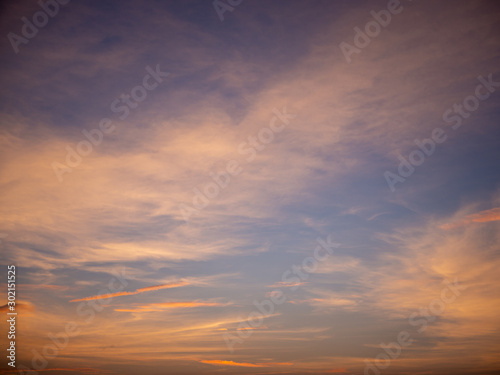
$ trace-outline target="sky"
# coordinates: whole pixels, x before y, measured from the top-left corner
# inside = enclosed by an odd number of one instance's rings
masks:
[[[233,0],[22,1],[4,1],[0,6],[0,229],[2,374],[166,374],[170,375],[263,374],[386,374],[491,375],[500,372],[500,336],[498,274],[500,266],[500,176],[497,169],[500,156],[500,7],[497,1]],[[8,304],[8,289],[15,289],[15,309]]]

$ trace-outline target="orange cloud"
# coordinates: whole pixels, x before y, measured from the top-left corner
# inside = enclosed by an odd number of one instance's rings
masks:
[[[183,281],[180,282],[172,283],[154,286],[146,287],[138,289],[137,288],[137,293],[139,293],[156,290],[176,287],[188,285],[190,283]]]
[[[29,302],[25,301],[16,301],[15,308],[17,310],[21,310],[27,312],[34,311],[35,309],[33,304]],[[1,306],[0,307],[0,312],[8,312],[9,310],[9,308],[8,304],[6,304]]]
[[[218,360],[201,360],[200,362],[208,364],[218,365],[229,366],[252,367],[260,367],[281,366],[292,366],[293,364],[294,363],[288,362],[277,362],[259,363],[255,364],[251,363],[241,363],[232,361]]]
[[[114,309],[114,311],[121,312],[149,312],[162,311],[159,309],[154,309],[142,308],[138,308],[136,309]]]
[[[58,285],[38,284],[19,284],[18,287],[23,288],[43,289],[55,290],[59,290],[64,291],[70,288],[69,287],[69,286]]]
[[[238,327],[237,330],[240,331],[252,330],[263,329],[260,327]]]
[[[348,371],[344,368],[340,368],[336,369],[333,369],[329,371],[326,372],[328,373],[347,373]]]
[[[169,288],[173,288],[188,285],[190,283],[183,281],[179,282],[175,282],[161,285],[140,288],[134,291],[128,292],[121,292],[105,294],[93,296],[77,299],[70,300],[70,302],[77,302],[90,300],[103,299],[113,298],[114,297],[128,295],[133,295],[145,292]]]
[[[488,210],[485,210],[478,213],[467,216],[474,222],[485,222],[496,221],[500,220],[500,207],[499,207]]]
[[[158,303],[152,304],[152,305],[160,307],[170,308],[175,307],[173,308],[180,307],[189,307],[210,306],[223,306],[227,304],[225,304],[213,302],[168,302],[164,303]]]
[[[227,304],[220,303],[214,302],[200,302],[194,301],[192,302],[176,302],[154,303],[141,306],[136,308],[122,309],[114,309],[114,311],[125,312],[143,312],[162,311],[163,309],[176,308],[191,308],[195,307],[218,306],[226,306]]]
[[[482,211],[472,214],[466,216],[461,220],[450,223],[445,224],[440,227],[446,230],[457,228],[468,224],[472,222],[478,223],[482,223],[494,221],[500,221],[500,207],[491,209]]]
[[[231,366],[250,367],[264,367],[266,366],[256,364],[248,363],[239,363],[231,361],[217,360],[204,360],[200,361],[200,362],[208,364],[217,365]]]

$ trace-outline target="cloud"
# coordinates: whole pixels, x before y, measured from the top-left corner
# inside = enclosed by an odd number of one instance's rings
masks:
[[[164,2],[153,10],[125,0],[120,6],[73,4],[22,50],[24,54],[5,58],[0,129],[0,205],[6,262],[22,265],[33,289],[61,291],[65,288],[47,285],[99,285],[114,265],[126,265],[143,286],[171,280],[172,275],[184,281],[70,300],[74,302],[141,294],[141,304],[113,306],[104,310],[65,351],[65,358],[98,358],[110,362],[130,358],[151,362],[189,360],[195,356],[216,360],[226,349],[220,329],[236,328],[254,308],[253,299],[272,296],[267,288],[287,288],[291,302],[276,307],[265,326],[243,345],[250,355],[241,362],[264,367],[262,353],[276,353],[275,364],[306,356],[310,359],[297,365],[303,373],[362,363],[360,348],[376,343],[414,310],[425,306],[439,293],[444,281],[457,277],[470,287],[425,334],[439,349],[462,348],[497,330],[498,293],[495,288],[496,248],[497,211],[464,211],[449,219],[439,199],[461,189],[445,189],[452,173],[461,174],[464,166],[449,155],[450,148],[471,151],[467,142],[459,146],[450,139],[395,195],[387,197],[381,170],[397,166],[397,155],[414,148],[414,139],[428,137],[433,127],[443,126],[442,111],[472,93],[478,75],[497,71],[498,13],[487,0],[450,7],[409,1],[387,28],[347,65],[337,45],[342,41],[352,42],[353,26],[362,26],[370,16],[370,2],[290,2],[290,6],[250,2],[228,15],[229,20],[213,28],[207,10],[213,10],[210,2],[191,2],[188,8]],[[57,333],[59,323],[75,319],[75,307],[55,293],[32,293],[38,314],[26,321],[26,347],[43,347],[48,331]],[[333,230],[346,239],[351,253],[334,255],[320,264],[306,282],[275,282],[291,264],[299,264],[315,237]],[[50,165],[54,161],[65,162],[66,149],[85,139],[81,131],[94,129],[102,117],[112,116],[116,128],[59,183]],[[110,110],[110,102],[141,82],[145,66],[158,64],[172,74],[121,122]],[[209,172],[220,172],[231,158],[240,161],[243,171],[186,225],[179,211],[179,204],[192,204],[195,188],[202,190],[212,179]],[[286,108],[297,116],[250,163],[238,151],[238,146],[270,123],[274,108]],[[484,134],[495,143],[494,123],[491,119],[460,129],[462,135]],[[204,286],[171,290],[168,302],[160,303],[150,291],[183,286]],[[433,208],[411,200],[424,194],[438,202]],[[491,98],[468,121],[472,125],[485,109],[496,104]],[[11,17],[12,31],[20,28],[19,19],[32,11]],[[36,287],[35,274],[51,276]],[[341,337],[343,326],[352,330],[347,340]],[[440,228],[463,228],[460,234]],[[453,210],[457,202],[446,203],[446,210]],[[108,351],[95,351],[99,345],[107,345]],[[336,349],[345,357],[330,357]],[[220,272],[224,278],[203,275]],[[288,287],[301,286],[295,295]],[[408,216],[397,216],[395,206]],[[430,179],[426,171],[439,171]]]
[[[35,306],[30,302],[26,301],[18,300],[15,303],[15,309],[24,312],[31,312],[35,310]],[[10,305],[7,304],[0,306],[0,311],[3,312],[9,312],[9,306]]]
[[[227,366],[250,367],[262,367],[283,366],[293,366],[293,362],[270,362],[253,364],[253,363],[238,362],[222,360],[201,360],[198,362],[215,365],[223,366]]]
[[[232,361],[220,360],[200,360],[201,363],[212,364],[210,365],[229,366],[250,367],[265,367],[262,365],[260,365],[249,363],[240,362],[240,363]]]
[[[500,207],[491,209],[485,210],[472,214],[467,215],[463,219],[454,221],[450,223],[446,223],[441,226],[442,229],[453,229],[465,226],[471,223],[485,223],[495,221],[500,221]]]
[[[293,302],[294,301],[289,302],[296,303],[307,303],[313,305],[324,307],[346,307],[356,305],[360,303],[350,296],[351,299],[338,297],[338,293],[331,293],[331,297],[330,295],[329,298],[314,298],[306,300]],[[328,295],[328,292],[323,294]]]
[[[346,257],[347,267],[341,267],[344,291],[331,290],[338,285],[338,280],[321,279],[319,283],[305,287],[306,291],[321,297],[310,302],[315,308],[315,314],[331,314],[330,306],[345,311],[368,314],[382,322],[392,321],[401,322],[402,329],[408,330],[419,339],[411,349],[415,351],[426,351],[428,345],[443,349],[461,346],[464,351],[464,361],[472,360],[477,350],[482,350],[490,356],[489,346],[500,329],[496,312],[500,307],[500,293],[496,285],[496,276],[500,261],[495,255],[498,251],[500,223],[497,219],[498,209],[488,210],[468,215],[461,214],[470,207],[458,209],[458,216],[467,218],[467,222],[490,222],[490,227],[466,225],[458,231],[443,230],[457,224],[457,215],[452,215],[439,219],[427,217],[422,225],[394,229],[392,233],[377,236],[385,245],[378,246],[378,253],[372,259],[358,258],[355,263]],[[443,313],[435,315],[423,333],[416,333],[408,319],[413,312],[422,315],[434,300],[440,301],[443,289],[455,280],[464,288],[454,302],[446,304]],[[427,352],[430,360],[443,361],[442,355],[453,357],[452,352],[441,353]],[[378,346],[377,338],[370,338],[374,346]],[[385,337],[385,333],[381,327],[380,338]],[[335,269],[326,264],[326,269]],[[330,278],[333,274],[324,274]],[[321,272],[316,275],[322,277]]]
[[[70,302],[77,302],[91,300],[106,299],[115,297],[119,296],[134,295],[141,293],[157,290],[171,288],[175,288],[183,286],[189,285],[189,283],[184,281],[174,282],[166,284],[147,287],[141,288],[134,291],[128,292],[121,292],[105,294],[93,296],[70,300]]]
[[[268,285],[268,288],[273,288],[290,287],[298,286],[303,285],[308,283],[306,282],[288,282],[280,281],[282,282],[278,282],[271,285]]]
[[[210,307],[215,306],[227,306],[229,303],[206,302],[198,301],[190,301],[186,302],[171,302],[157,303],[153,303],[132,308],[115,308],[114,311],[123,312],[150,312],[163,311],[167,309],[180,308]]]
[[[61,285],[38,284],[24,284],[24,283],[19,285],[22,289],[26,288],[27,289],[44,289],[55,290],[64,291],[70,289],[70,287],[69,286]]]
[[[338,369],[333,369],[326,372],[329,373],[346,373],[347,375],[348,371],[346,368],[336,368]]]

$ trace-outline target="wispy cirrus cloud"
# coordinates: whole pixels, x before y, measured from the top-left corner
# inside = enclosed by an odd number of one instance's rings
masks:
[[[446,280],[457,276],[470,287],[426,332],[419,346],[397,361],[417,369],[424,356],[441,369],[458,347],[467,349],[458,367],[486,358],[495,365],[498,299],[496,284],[497,211],[478,211],[477,207],[500,207],[487,201],[462,210],[461,202],[492,191],[498,179],[491,172],[482,174],[476,166],[493,170],[498,140],[494,93],[464,124],[459,133],[436,152],[401,191],[389,197],[381,176],[384,169],[397,166],[397,155],[411,149],[436,126],[444,126],[442,112],[471,93],[478,75],[493,72],[498,81],[498,7],[490,0],[447,5],[428,2],[405,2],[405,8],[351,64],[346,64],[337,44],[353,36],[353,26],[365,24],[374,5],[367,1],[346,2],[308,1],[248,2],[231,15],[234,22],[214,27],[207,10],[213,11],[211,2],[193,0],[186,6],[174,1],[151,2],[154,9],[125,0],[109,4],[77,2],[67,9],[13,60],[2,53],[2,81],[7,89],[0,93],[0,207],[3,232],[10,234],[1,244],[5,262],[18,264],[27,284],[17,284],[37,309],[37,314],[25,314],[19,356],[45,344],[47,331],[58,332],[58,323],[75,318],[75,305],[66,303],[138,295],[105,309],[63,352],[76,365],[54,364],[53,368],[77,367],[92,358],[112,366],[128,360],[124,375],[167,367],[174,373],[254,372],[321,373],[363,368],[363,358],[413,311],[427,305]],[[65,162],[67,145],[75,148],[85,130],[95,129],[102,116],[118,117],[109,109],[112,101],[139,83],[146,65],[158,64],[171,73],[169,82],[157,88],[97,147],[59,183],[50,166],[53,161]],[[315,237],[334,229],[348,246],[320,264],[305,282],[279,281],[285,268],[303,261]],[[246,168],[187,226],[179,212],[179,204],[192,202],[195,188],[202,190],[230,159],[236,159]],[[298,116],[247,164],[238,147],[269,124],[273,107],[284,108]],[[254,301],[275,296],[274,288],[285,290],[288,299],[259,327],[240,327],[242,318],[255,308]],[[117,264],[129,267],[133,279],[148,287],[93,296]],[[255,332],[245,343],[245,356],[224,361],[222,332]],[[21,17],[32,14],[36,4],[5,13],[0,28],[19,30]],[[169,288],[167,303],[151,291]],[[277,369],[269,366],[293,362],[293,368]],[[65,288],[86,293],[65,295]],[[201,366],[194,358],[212,361]]]
[[[169,309],[191,308],[202,307],[226,306],[231,303],[208,302],[200,301],[187,301],[185,302],[173,302],[153,303],[139,306],[131,308],[115,308],[114,311],[123,312],[154,312],[163,311]]]
[[[134,291],[126,292],[128,291],[121,292],[111,293],[93,296],[76,299],[70,300],[70,302],[76,302],[92,300],[105,299],[121,296],[135,295],[146,292],[164,289],[175,288],[183,286],[189,285],[189,283],[184,281],[174,282],[166,284],[140,288]]]
[[[250,367],[264,367],[263,365],[253,364],[252,363],[238,362],[223,360],[200,360],[199,362],[213,365],[226,366]]]
[[[290,287],[299,286],[307,284],[307,282],[303,281],[304,282],[298,281],[300,282],[291,282],[281,281],[268,286],[269,288],[273,288]]]
[[[226,366],[249,367],[262,367],[285,366],[293,366],[293,362],[279,362],[257,363],[255,364],[253,363],[237,362],[225,360],[200,360],[199,362],[213,365]]]
[[[64,291],[70,289],[70,287],[69,286],[61,285],[39,284],[23,284],[25,283],[18,285],[23,289],[44,289],[51,290]]]
[[[443,224],[440,228],[447,229],[453,229],[465,226],[471,223],[485,223],[495,221],[500,221],[500,207],[496,207],[491,209],[485,210],[475,213],[467,215],[461,219],[448,223]]]

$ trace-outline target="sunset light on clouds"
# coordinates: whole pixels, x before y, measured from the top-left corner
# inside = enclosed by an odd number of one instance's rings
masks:
[[[119,296],[132,295],[161,289],[172,288],[188,285],[188,283],[184,282],[174,283],[140,288],[134,291],[128,292],[121,292],[104,294],[76,299],[70,300],[70,302],[76,302],[89,300],[102,299],[107,299]]]
[[[115,0],[4,1],[0,8],[2,35],[0,62],[0,215],[2,347],[0,374],[86,374],[213,375],[218,374],[491,375],[500,373],[500,294],[497,274],[500,267],[500,126],[500,3],[492,0],[369,0],[176,0]]]

